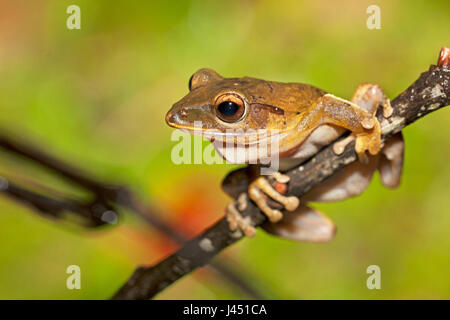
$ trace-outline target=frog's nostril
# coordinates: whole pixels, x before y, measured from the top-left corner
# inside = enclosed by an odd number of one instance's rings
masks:
[[[183,123],[186,122],[189,115],[190,114],[188,108],[182,107],[178,107],[174,106],[166,115],[165,119],[167,124],[172,127],[177,127]]]
[[[170,111],[168,114],[167,112],[165,119],[166,123],[170,126],[173,126],[174,125],[176,121],[175,120],[175,114],[172,114]]]

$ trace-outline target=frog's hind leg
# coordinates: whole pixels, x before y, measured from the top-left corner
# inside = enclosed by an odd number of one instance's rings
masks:
[[[267,223],[263,224],[262,228],[269,233],[281,237],[291,240],[311,242],[326,242],[332,240],[336,233],[336,227],[332,220],[319,211],[304,205],[300,205],[295,211],[285,215],[281,221],[275,224]]]
[[[384,93],[379,85],[371,83],[364,83],[359,85],[354,94],[351,100],[354,103],[367,110],[371,114],[375,115],[379,106],[382,106],[383,110],[383,116],[388,119],[392,114],[393,110],[391,106],[390,101]]]
[[[404,142],[403,137],[401,132],[391,137],[387,140],[383,149],[382,150],[378,166],[382,183],[387,187],[392,188],[396,188],[400,183],[402,173],[404,156]]]
[[[351,163],[326,180],[322,183],[314,187],[303,196],[302,197],[302,201],[307,202],[334,202],[343,200],[360,195],[369,185],[374,173],[378,168],[380,155],[368,157],[368,162],[364,163],[357,161]]]
[[[391,188],[395,188],[399,185],[402,172],[404,148],[404,141],[401,133],[397,133],[386,141],[381,151],[378,155],[368,157],[368,162],[364,164],[358,161],[353,162],[335,174],[324,182],[314,187],[302,197],[302,201],[309,202],[331,202],[344,200],[361,194],[369,185],[375,171],[379,170],[382,183],[387,187]]]

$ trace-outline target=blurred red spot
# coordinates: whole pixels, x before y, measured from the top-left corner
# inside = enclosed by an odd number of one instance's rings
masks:
[[[216,180],[212,181],[207,177],[190,177],[188,181],[178,183],[181,188],[180,192],[176,192],[176,200],[170,209],[174,214],[172,222],[175,228],[180,231],[186,236],[192,236],[204,229],[216,219],[224,214],[224,205],[220,199],[222,195],[219,184]]]
[[[283,183],[277,182],[275,182],[274,187],[274,188],[277,192],[281,194],[285,194],[285,193],[287,190],[287,185]]]

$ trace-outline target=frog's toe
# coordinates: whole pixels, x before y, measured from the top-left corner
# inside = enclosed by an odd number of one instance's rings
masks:
[[[382,107],[383,105],[383,115],[385,118],[389,118],[392,114],[393,113],[393,109],[390,102],[390,99],[386,98],[383,102]]]
[[[273,173],[272,172],[272,176],[277,182],[285,184],[289,182],[290,181],[290,177],[287,175],[281,173],[277,171]]]
[[[254,181],[252,182],[250,186],[253,189],[257,189],[261,191],[265,194],[269,196],[269,197],[283,205],[288,211],[292,211],[296,209],[300,203],[298,198],[294,196],[285,196],[275,190],[265,177],[259,177]]]
[[[372,129],[374,127],[376,119],[373,117],[368,117],[361,121],[361,125],[366,129]]]
[[[368,157],[366,153],[366,151],[368,148],[368,144],[367,137],[365,136],[360,135],[358,136],[357,136],[355,144],[355,151],[357,155],[360,162],[364,163],[368,163]]]
[[[363,164],[367,164],[369,163],[369,159],[368,155],[364,152],[358,153],[357,151],[357,156],[359,161]]]
[[[349,136],[341,140],[334,143],[333,146],[333,150],[335,154],[339,155],[343,153],[347,145],[353,141],[355,137],[352,135]]]
[[[255,236],[256,232],[256,228],[250,224],[250,223],[249,219],[244,218],[241,214],[236,208],[234,204],[235,203],[231,203],[227,206],[226,211],[226,218],[229,224],[229,226],[230,230],[234,231],[238,229],[239,228],[247,237],[251,237]]]
[[[393,114],[393,109],[389,100],[379,85],[371,83],[364,83],[359,85],[351,101],[356,104],[365,109],[371,114],[375,115],[378,108],[381,105],[383,109],[383,117],[388,118]]]
[[[294,196],[289,196],[291,197],[286,197],[286,200],[284,204],[287,211],[293,211],[299,206],[300,202],[299,198],[298,198]]]
[[[375,155],[379,153],[381,149],[381,131],[379,122],[375,120],[374,126],[371,130],[366,132],[360,133],[356,135],[355,151],[357,154],[361,162],[366,163],[368,159],[367,158],[366,150],[372,155]]]
[[[369,144],[368,150],[371,155],[375,155],[378,154],[381,149],[381,141],[380,136],[373,136],[370,141]]]
[[[270,207],[267,202],[267,196],[278,202],[284,206],[288,211],[293,211],[299,206],[300,202],[298,198],[293,196],[285,196],[275,190],[265,177],[259,177],[251,183],[248,191],[250,197],[268,218],[272,222],[277,222],[282,219],[283,216],[281,211]]]
[[[262,212],[267,216],[270,221],[274,223],[277,222],[282,219],[283,216],[280,210],[274,209],[270,207],[267,203],[267,198],[265,194],[257,187],[254,185],[250,185],[249,190],[249,195],[250,197],[255,203]]]

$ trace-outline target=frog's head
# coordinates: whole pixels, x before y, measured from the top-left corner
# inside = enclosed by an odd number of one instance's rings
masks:
[[[230,138],[240,144],[250,144],[258,139],[256,134],[257,130],[266,130],[269,137],[273,132],[282,133],[292,129],[298,121],[292,111],[285,111],[282,106],[275,104],[279,95],[274,88],[275,83],[249,77],[239,78],[224,78],[216,72],[210,69],[200,69],[189,79],[189,93],[172,107],[166,115],[166,122],[170,126],[191,132],[213,140],[224,140]]]

